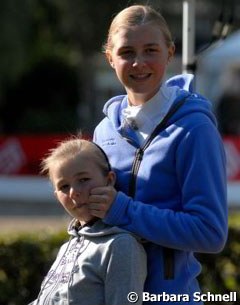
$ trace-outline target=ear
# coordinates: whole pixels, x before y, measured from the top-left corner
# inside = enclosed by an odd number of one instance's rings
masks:
[[[116,175],[114,171],[109,171],[108,176],[107,174],[108,185],[114,186],[116,181]]]
[[[174,55],[175,51],[175,46],[173,43],[168,49],[168,62],[170,62]]]
[[[112,52],[110,50],[106,50],[105,54],[108,61],[112,68],[115,69],[114,63],[112,57]]]

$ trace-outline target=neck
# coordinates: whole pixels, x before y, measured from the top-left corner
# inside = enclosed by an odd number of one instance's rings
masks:
[[[128,92],[128,101],[131,106],[139,106],[144,104],[148,101],[147,100],[142,94],[129,94]]]
[[[139,106],[144,104],[148,102],[159,90],[160,86],[150,93],[137,93],[127,90],[128,100],[130,105],[135,106]]]
[[[80,221],[79,219],[79,222],[82,228],[86,226],[91,226],[100,218],[94,217],[92,219],[87,221],[83,221],[82,220]]]

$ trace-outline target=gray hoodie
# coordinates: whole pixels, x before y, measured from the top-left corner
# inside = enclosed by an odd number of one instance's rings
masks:
[[[126,231],[118,228],[109,226],[99,220],[91,226],[78,227],[74,225],[76,221],[72,221],[69,226],[68,232],[71,236],[70,241],[62,245],[56,259],[41,286],[41,290],[37,299],[28,305],[126,305],[130,304],[127,298],[128,293],[135,292],[139,295],[139,300],[133,304],[142,304],[142,295],[144,283],[146,276],[146,257],[145,252],[142,246],[133,235]]]

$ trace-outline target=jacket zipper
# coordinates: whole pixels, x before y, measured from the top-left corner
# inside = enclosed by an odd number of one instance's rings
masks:
[[[163,119],[156,127],[142,148],[138,148],[136,151],[134,160],[132,165],[131,176],[129,187],[129,193],[127,194],[133,198],[134,198],[135,192],[137,175],[140,167],[141,162],[143,158],[144,151],[148,148],[152,141],[160,132],[166,128],[168,124],[169,118],[171,118],[175,113],[185,102],[189,95],[185,95],[182,100],[172,106],[167,114]]]
[[[184,104],[186,100],[189,95],[186,95],[184,98],[172,107],[162,121],[159,123],[150,136],[148,140],[142,148],[138,148],[136,151],[134,160],[132,166],[130,183],[129,184],[129,193],[128,193],[130,197],[134,198],[136,187],[136,182],[139,169],[143,158],[144,152],[148,147],[157,134],[158,134],[167,127],[167,124],[170,117]],[[174,249],[165,247],[163,247],[163,251],[164,273],[164,277],[166,280],[170,280],[174,279]]]
[[[132,167],[132,178],[130,182],[129,193],[129,197],[130,195],[133,199],[135,193],[137,176],[143,157],[145,149],[148,147],[151,141],[151,136],[149,139],[143,147],[144,148],[139,148],[136,150],[135,157]],[[174,279],[174,249],[163,247],[163,261],[164,267],[163,265],[164,279],[166,280],[170,280]]]
[[[141,162],[143,158],[144,150],[141,148],[136,149],[135,158],[133,162],[132,169],[132,176],[129,187],[129,196],[134,197],[134,195],[136,187],[136,182],[137,176],[140,166]]]

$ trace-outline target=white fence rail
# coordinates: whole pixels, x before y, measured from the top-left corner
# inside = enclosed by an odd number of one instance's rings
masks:
[[[48,179],[42,177],[32,176],[0,176],[0,207],[2,202],[8,202],[9,204],[12,202],[23,202],[29,205],[30,204],[38,203],[40,202],[44,204],[56,202],[51,184]],[[240,207],[240,182],[232,182],[228,184],[228,199],[229,207]],[[11,209],[10,205],[8,209]]]

